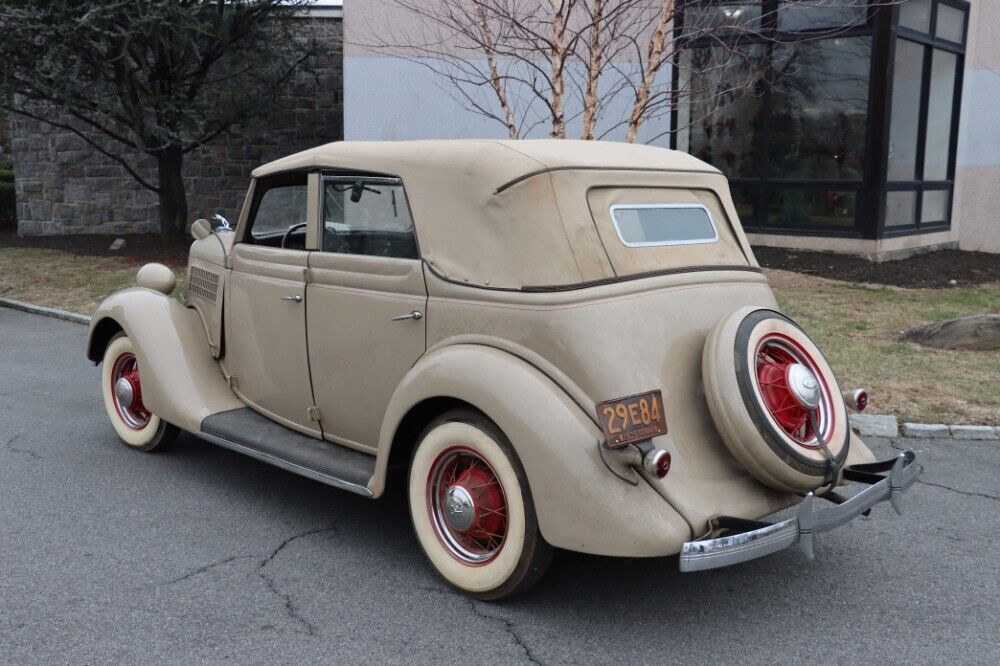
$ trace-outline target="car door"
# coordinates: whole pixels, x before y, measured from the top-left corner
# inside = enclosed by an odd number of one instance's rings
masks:
[[[260,180],[255,185],[250,210],[233,250],[226,300],[224,368],[237,395],[251,407],[278,422],[317,437],[323,436],[314,414],[306,340],[306,299],[305,279],[309,254],[307,240],[316,237],[307,224],[311,207],[315,218],[315,206],[309,206],[310,176],[304,173],[292,173]],[[317,174],[312,177],[314,192],[318,186]]]
[[[316,403],[321,414],[323,433],[329,440],[358,449],[375,451],[385,409],[397,384],[425,350],[425,329],[426,289],[410,212],[402,183],[394,178],[330,176],[322,178],[320,212],[320,250],[309,255],[310,279],[307,286],[309,357]]]

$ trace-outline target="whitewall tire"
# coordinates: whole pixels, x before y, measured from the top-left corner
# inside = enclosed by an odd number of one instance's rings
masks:
[[[142,401],[141,382],[134,347],[125,333],[119,333],[110,342],[105,351],[102,364],[102,392],[107,415],[120,440],[128,447],[143,451],[152,451],[168,445],[178,434],[177,428],[148,411]]]
[[[432,565],[450,585],[471,596],[485,600],[499,599],[521,592],[538,580],[550,562],[552,550],[540,534],[527,480],[518,458],[504,435],[492,422],[475,412],[462,410],[447,413],[430,424],[415,448],[409,471],[408,498],[414,530],[422,548]]]

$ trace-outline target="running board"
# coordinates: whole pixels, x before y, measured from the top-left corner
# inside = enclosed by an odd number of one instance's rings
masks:
[[[308,478],[367,497],[373,497],[367,486],[374,473],[375,457],[346,447],[307,436],[272,421],[249,408],[240,408],[210,415],[203,420],[198,436],[212,443],[247,455]]]

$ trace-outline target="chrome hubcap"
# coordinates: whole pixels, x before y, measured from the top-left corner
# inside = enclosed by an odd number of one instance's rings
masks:
[[[131,409],[134,398],[134,390],[131,383],[124,377],[120,377],[115,384],[115,392],[118,403],[123,407],[127,409]]]
[[[445,517],[449,525],[456,531],[463,532],[471,527],[475,519],[475,506],[471,494],[462,486],[456,485],[450,487],[445,493]]]
[[[819,405],[822,397],[817,379],[811,370],[801,363],[795,363],[787,368],[787,385],[793,396],[801,405],[809,410],[815,410]]]

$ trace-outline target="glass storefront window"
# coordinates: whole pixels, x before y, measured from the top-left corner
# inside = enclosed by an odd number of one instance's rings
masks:
[[[860,233],[866,238],[921,232],[923,226],[936,230],[949,223],[954,174],[948,170],[956,148],[953,132],[959,108],[957,100],[969,9],[962,0],[903,0],[900,4],[852,3],[812,0],[692,0],[685,10],[684,25],[715,29],[710,32],[687,32],[674,63],[678,97],[672,145],[716,166],[732,180],[733,199],[743,224],[753,231],[780,228],[819,235]]]
[[[680,87],[688,93],[688,103],[679,115],[678,126],[687,130],[679,146],[699,158],[721,169],[730,177],[760,176],[761,128],[763,106],[759,81],[761,49],[754,47],[741,54],[722,48],[689,49],[681,57],[681,68],[685,77]]]
[[[951,6],[939,3],[937,10],[936,27],[935,29],[936,37],[956,43],[962,43],[964,39],[964,31],[965,13],[959,9]]]
[[[930,33],[930,24],[932,5],[932,0],[907,0],[899,5],[899,25],[919,32],[926,33]]]
[[[797,0],[793,2],[781,2],[777,12],[777,24],[778,30],[787,31],[801,31],[838,29],[863,24],[866,19],[867,9],[862,3],[833,3],[822,0]]]
[[[760,30],[761,5],[747,0],[732,0],[721,2],[709,2],[691,6],[684,12],[684,34],[694,36],[711,32],[726,28],[737,30]]]
[[[886,193],[885,216],[885,226],[888,228],[892,227],[911,226],[915,224],[916,197],[918,193],[914,191],[891,191]]]
[[[924,180],[945,180],[948,176],[947,169],[951,143],[952,110],[956,78],[957,55],[949,52],[934,49],[932,54],[931,77],[929,82],[930,88],[927,110],[926,133],[924,148]]]
[[[855,226],[855,209],[856,193],[852,191],[841,191],[822,189],[787,189],[770,191],[768,198],[767,209],[768,224],[775,226],[787,226],[804,228],[813,227],[828,228],[832,227],[851,228]]]
[[[773,88],[768,157],[770,177],[785,179],[860,180],[863,176],[867,119],[871,40],[867,36],[798,42],[774,46],[774,67],[776,71]]]
[[[944,222],[948,220],[948,207],[949,193],[947,190],[927,190],[922,193],[921,214],[921,224],[940,222]]]
[[[912,180],[916,178],[916,173],[921,87],[923,66],[924,46],[907,40],[897,39],[895,47],[894,70],[893,74],[887,174],[889,180]]]

